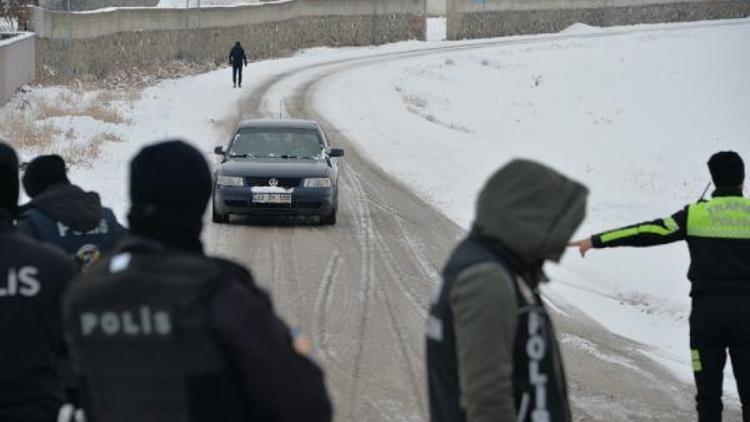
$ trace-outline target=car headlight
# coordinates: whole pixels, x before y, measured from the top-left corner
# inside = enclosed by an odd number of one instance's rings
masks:
[[[327,188],[331,187],[331,179],[327,177],[323,178],[305,178],[303,186],[307,188]]]
[[[242,186],[244,185],[244,181],[242,177],[228,176],[218,176],[217,183],[218,185],[223,186]]]

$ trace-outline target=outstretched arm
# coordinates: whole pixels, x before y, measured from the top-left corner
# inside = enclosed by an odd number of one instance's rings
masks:
[[[648,246],[661,245],[685,239],[687,232],[687,209],[683,209],[668,217],[623,227],[594,235],[586,239],[576,240],[567,245],[577,247],[583,257],[591,248],[607,248],[619,246]]]
[[[665,244],[686,239],[687,211],[683,209],[669,217],[641,223],[624,227],[594,235],[588,238],[571,242],[569,246],[578,247],[582,257],[592,248],[598,248],[626,246],[644,247]]]

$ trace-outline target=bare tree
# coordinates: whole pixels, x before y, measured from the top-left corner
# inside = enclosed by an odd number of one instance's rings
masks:
[[[14,28],[14,22],[11,17],[10,12],[10,0],[0,0],[0,21],[4,21],[10,28],[12,31]]]
[[[20,30],[29,31],[29,24],[31,16],[31,8],[32,0],[9,0],[15,5],[11,9],[17,23],[17,28]]]
[[[31,0],[0,0],[0,19],[6,21],[11,30],[28,30],[31,11],[30,7],[29,7],[32,2]]]

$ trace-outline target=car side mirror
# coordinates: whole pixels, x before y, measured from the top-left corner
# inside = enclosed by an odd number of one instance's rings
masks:
[[[223,147],[222,146],[218,146],[214,148],[214,153],[218,155],[225,155],[225,152]]]
[[[330,150],[329,155],[331,157],[342,157],[346,154],[345,153],[343,149],[334,148]]]

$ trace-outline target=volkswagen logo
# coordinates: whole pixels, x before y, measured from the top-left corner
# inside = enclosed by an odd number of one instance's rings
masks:
[[[278,181],[276,178],[270,178],[268,184],[269,182],[269,186],[273,187],[277,187],[279,182]]]

